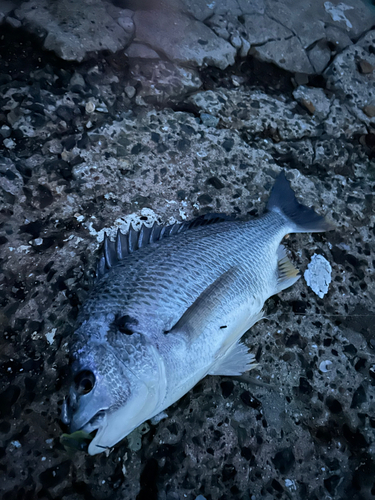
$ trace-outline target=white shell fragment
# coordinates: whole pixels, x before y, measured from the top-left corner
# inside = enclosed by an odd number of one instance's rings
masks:
[[[319,366],[319,370],[323,373],[325,373],[331,370],[333,365],[332,361],[328,360],[325,360],[321,362]]]
[[[57,329],[55,328],[54,327],[51,331],[46,333],[45,336],[47,341],[49,345],[52,345],[54,343],[54,339]]]
[[[328,291],[329,285],[331,281],[331,275],[332,269],[329,263],[322,255],[314,254],[312,257],[307,269],[304,274],[304,277],[308,286],[322,299]]]

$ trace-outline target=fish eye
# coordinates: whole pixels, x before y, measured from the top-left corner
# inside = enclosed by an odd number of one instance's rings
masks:
[[[95,376],[93,372],[88,370],[83,370],[76,375],[74,379],[75,386],[78,394],[83,395],[87,394],[93,390],[95,383]]]
[[[128,315],[125,315],[120,317],[116,317],[115,323],[117,328],[119,332],[128,335],[132,335],[138,323],[138,321],[134,318],[133,318]]]

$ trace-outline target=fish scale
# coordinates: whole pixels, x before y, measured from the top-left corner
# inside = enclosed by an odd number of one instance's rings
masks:
[[[96,286],[86,304],[86,308],[89,314],[101,312],[108,307],[105,301],[105,294],[114,295],[114,290],[121,290],[121,294],[126,295],[124,306],[130,312],[134,314],[145,301],[150,303],[158,301],[166,301],[172,292],[178,291],[174,298],[184,307],[189,306],[205,287],[219,275],[232,265],[242,265],[246,274],[257,283],[265,280],[265,275],[262,270],[255,275],[253,269],[255,264],[246,264],[253,262],[254,254],[261,252],[261,246],[259,242],[259,236],[261,229],[257,220],[252,220],[248,222],[221,223],[219,228],[212,227],[205,227],[191,235],[187,233],[165,241],[155,249],[149,247],[139,250],[137,259],[133,253],[125,259],[115,268],[111,270]],[[281,221],[273,221],[270,231],[278,238],[276,229],[282,226]],[[200,276],[203,279],[189,283],[187,278],[190,273]],[[150,254],[153,258],[152,262],[146,269],[143,265],[143,259],[147,259]],[[179,263],[183,258],[185,262],[186,274],[181,273]],[[212,262],[211,248],[215,248],[216,260]],[[179,237],[185,239],[181,243],[180,248],[175,240]],[[190,254],[186,254],[185,246],[190,246]],[[175,245],[173,254],[167,259],[168,254]],[[147,283],[153,283],[152,288],[143,287]],[[237,239],[241,242],[237,245],[232,243]],[[178,319],[179,310],[174,316]],[[253,230],[249,237],[249,229]],[[156,312],[160,317],[160,309]],[[167,274],[170,279],[164,279]],[[131,268],[127,262],[131,261]],[[118,305],[113,303],[114,309]],[[276,248],[279,242],[275,242]],[[117,298],[121,300],[119,294]],[[131,296],[131,300],[126,299]],[[230,228],[228,232],[228,223]]]
[[[161,412],[181,397],[206,375],[238,375],[256,366],[255,358],[240,341],[242,335],[261,319],[263,306],[268,297],[292,285],[299,277],[280,242],[288,232],[309,232],[330,230],[332,226],[313,210],[298,203],[285,175],[281,173],[277,179],[263,216],[247,221],[237,221],[215,214],[200,217],[195,221],[164,227],[141,228],[138,233],[131,227],[128,235],[117,234],[116,241],[104,240],[104,254],[98,264],[98,280],[80,311],[72,349],[74,383],[62,411],[63,421],[70,426],[72,432],[96,432],[88,449],[91,455],[115,444],[146,420]]]

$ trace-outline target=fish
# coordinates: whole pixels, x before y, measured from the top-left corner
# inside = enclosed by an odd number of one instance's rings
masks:
[[[81,306],[72,340],[71,357],[72,383],[63,405],[61,418],[73,434],[81,432],[92,436],[87,453],[94,455],[114,446],[140,425],[174,404],[207,375],[238,376],[258,366],[255,357],[241,341],[242,336],[262,318],[265,300],[294,284],[301,276],[288,257],[281,240],[290,233],[319,232],[334,228],[326,218],[298,202],[283,170],[276,179],[263,215],[249,220],[239,220],[220,214],[207,214],[192,221],[166,226],[155,224],[151,227],[142,226],[138,232],[132,226],[127,234],[118,233],[115,241],[104,237],[103,252],[97,267],[97,281]]]

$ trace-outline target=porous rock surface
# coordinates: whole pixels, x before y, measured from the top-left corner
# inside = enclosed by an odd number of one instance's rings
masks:
[[[42,49],[43,40],[29,39],[10,22],[2,24],[0,71],[0,247],[1,251],[0,326],[0,446],[1,494],[3,499],[118,499],[203,500],[311,499],[348,498],[355,500],[372,499],[375,492],[375,432],[374,249],[375,125],[371,112],[373,93],[375,38],[372,31],[359,36],[370,24],[365,5],[329,3],[312,22],[328,32],[328,25],[346,35],[322,77],[302,77],[262,63],[251,56],[223,71],[198,67],[208,61],[203,58],[193,67],[165,59],[166,53],[150,41],[133,40],[159,55],[154,60],[107,53],[79,64],[63,61]],[[259,368],[240,378],[208,377],[168,410],[159,422],[152,420],[106,454],[90,457],[83,452],[68,454],[59,441],[65,429],[58,416],[69,385],[68,351],[76,315],[92,283],[98,247],[103,235],[134,224],[183,220],[212,211],[247,217],[261,215],[276,175],[283,167],[300,201],[330,216],[337,229],[325,234],[292,235],[284,241],[290,257],[303,274],[314,254],[323,255],[333,269],[328,294],[319,299],[301,277],[295,286],[266,301],[266,319],[254,326],[243,339],[259,360]],[[205,26],[218,26],[218,16],[235,26],[224,6],[245,26],[249,16],[266,16],[271,6],[267,2],[228,1],[220,3],[189,2],[190,15]],[[279,3],[278,18],[303,41],[300,46],[314,44],[301,19],[293,24],[284,12],[291,12],[290,2]],[[111,18],[125,14],[118,4],[104,5]],[[27,10],[33,1],[6,10],[6,15],[16,19],[17,8]],[[225,51],[216,66],[225,68],[230,62]],[[248,38],[240,33],[245,41],[230,41],[240,52]],[[63,41],[55,53],[63,55]],[[97,0],[86,5],[101,6]]]

